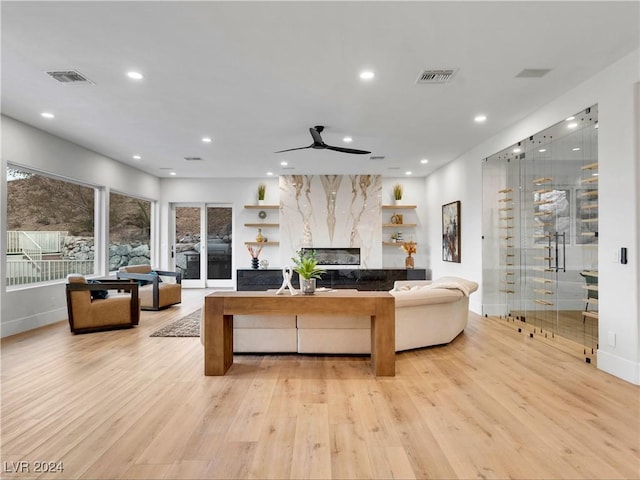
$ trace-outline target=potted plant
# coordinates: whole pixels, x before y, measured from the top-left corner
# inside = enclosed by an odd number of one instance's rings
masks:
[[[403,193],[403,186],[400,184],[395,184],[393,187],[393,193],[394,199],[396,204],[399,204],[402,199]]]
[[[318,263],[315,250],[303,252],[302,250],[296,251],[297,257],[291,258],[295,265],[296,266],[292,269],[300,275],[300,287],[302,292],[306,294],[314,294],[316,287],[316,279],[321,278],[321,275],[327,271],[323,267],[318,267]]]
[[[264,203],[266,190],[266,185],[264,184],[260,184],[257,191],[258,197],[258,204],[261,205]]]

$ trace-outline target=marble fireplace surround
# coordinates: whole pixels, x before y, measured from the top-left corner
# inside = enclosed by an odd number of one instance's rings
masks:
[[[359,265],[363,268],[382,268],[382,234],[381,207],[382,175],[284,175],[279,177],[280,205],[280,256],[282,265],[291,264],[290,260],[301,248],[310,248],[319,251],[323,249],[359,249]]]

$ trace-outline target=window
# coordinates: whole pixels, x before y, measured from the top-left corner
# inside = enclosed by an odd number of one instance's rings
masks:
[[[151,202],[149,201],[122,194],[111,192],[109,206],[109,271],[116,271],[120,266],[135,265],[150,265]]]
[[[6,286],[30,284],[54,280],[63,279],[70,273],[94,274],[94,213],[95,189],[90,187],[13,167],[7,166],[7,235]]]

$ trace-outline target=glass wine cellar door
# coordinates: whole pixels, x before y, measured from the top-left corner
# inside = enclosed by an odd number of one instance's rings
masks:
[[[528,335],[543,338],[562,348],[575,353],[590,363],[595,361],[598,338],[598,315],[597,311],[598,289],[598,205],[597,106],[593,106],[486,159],[483,165],[483,285],[483,313],[507,322]]]

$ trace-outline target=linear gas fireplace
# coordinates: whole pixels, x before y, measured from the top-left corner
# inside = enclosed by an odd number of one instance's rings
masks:
[[[319,265],[360,265],[361,261],[360,254],[360,248],[301,248],[302,252],[304,253],[315,250],[316,252],[316,256]]]

